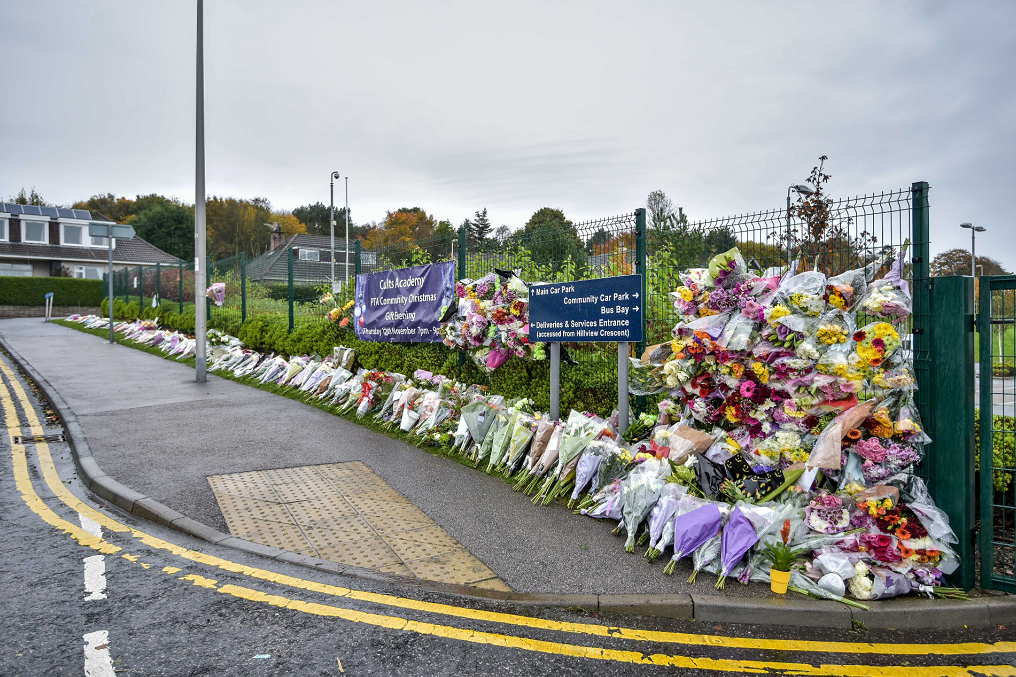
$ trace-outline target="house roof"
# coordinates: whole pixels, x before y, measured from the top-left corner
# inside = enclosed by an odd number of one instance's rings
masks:
[[[63,261],[108,262],[108,252],[106,248],[40,244],[0,242],[0,257],[14,257]],[[157,263],[177,265],[180,259],[165,252],[144,240],[136,236],[130,239],[116,239],[113,255],[114,263],[133,263],[153,264]]]
[[[302,281],[328,281],[331,273],[331,263],[327,253],[330,248],[330,237],[305,234],[294,234],[275,250],[264,254],[247,262],[247,271],[250,278],[254,280],[270,279],[277,280],[288,280],[288,249],[316,249],[324,252],[319,261],[310,261],[294,259],[294,279]],[[342,269],[345,246],[345,239],[336,237],[335,242],[337,276],[345,276]],[[349,264],[351,268],[355,265],[353,248],[349,249]]]
[[[28,205],[0,202],[0,213],[10,214],[14,216],[36,216],[54,219],[65,218],[69,219],[111,221],[106,217],[98,213],[94,216],[87,210],[42,206]]]

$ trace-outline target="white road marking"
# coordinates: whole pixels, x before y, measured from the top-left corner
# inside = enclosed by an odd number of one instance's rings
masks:
[[[91,535],[101,538],[102,536],[102,530],[101,525],[83,514],[78,513],[80,522],[83,529]]]
[[[105,577],[105,563],[103,555],[94,555],[83,559],[84,569],[84,580],[86,595],[83,599],[90,601],[106,599],[105,589],[107,585]],[[102,528],[98,523],[86,516],[79,513],[79,519],[84,530],[94,536],[102,538]]]
[[[87,595],[83,598],[87,601],[106,599],[105,588],[106,590],[105,568],[104,555],[96,555],[84,558],[84,576],[85,588]]]
[[[115,677],[115,675],[109,650],[108,631],[96,631],[82,636],[85,643],[84,652],[85,664],[84,669],[85,677]]]

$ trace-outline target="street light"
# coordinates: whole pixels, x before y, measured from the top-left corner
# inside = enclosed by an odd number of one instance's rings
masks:
[[[960,228],[970,229],[972,241],[971,246],[971,273],[972,277],[976,277],[975,245],[976,232],[984,232],[987,230],[983,227],[975,226],[968,222],[960,223]]]
[[[349,279],[349,217],[348,194],[348,174],[345,178],[345,237],[344,256],[345,278],[345,284],[348,285]]]
[[[795,192],[802,196],[807,196],[811,195],[815,192],[810,186],[803,184],[793,184],[788,187],[787,198],[786,226],[787,230],[788,264],[788,270],[791,263],[792,257],[791,211],[791,192]]]
[[[205,296],[207,270],[206,249],[205,163],[204,150],[203,41],[203,0],[197,0],[196,59],[196,96],[195,181],[195,356],[195,382],[200,383],[206,382],[206,355],[207,321]]]
[[[330,282],[332,287],[331,292],[335,291],[334,286],[335,282],[334,267],[335,252],[334,231],[335,224],[334,215],[334,179],[340,178],[339,172],[335,171],[330,174],[330,259],[331,263],[330,268]]]

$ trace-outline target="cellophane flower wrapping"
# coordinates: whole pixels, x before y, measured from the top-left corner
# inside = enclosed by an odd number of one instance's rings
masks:
[[[622,490],[624,494],[623,524],[627,532],[625,550],[631,552],[634,548],[637,528],[647,516],[660,497],[670,471],[670,463],[652,458],[645,461],[631,472],[622,483]]]

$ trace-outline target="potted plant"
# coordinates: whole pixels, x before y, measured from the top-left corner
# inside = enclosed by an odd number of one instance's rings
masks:
[[[793,565],[806,559],[807,548],[793,550],[788,543],[790,531],[790,520],[786,519],[780,533],[781,541],[766,544],[762,554],[770,563],[771,590],[778,594],[786,594]]]

